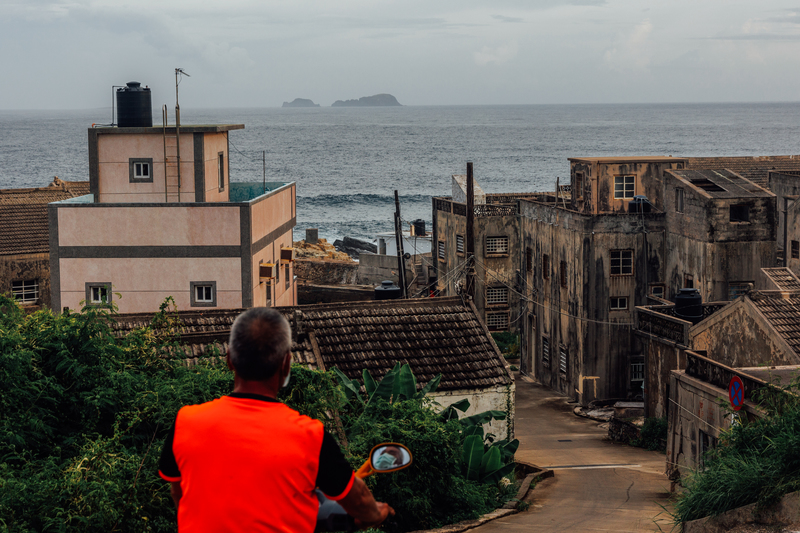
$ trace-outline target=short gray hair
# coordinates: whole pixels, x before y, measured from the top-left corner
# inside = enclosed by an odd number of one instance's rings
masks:
[[[249,309],[238,316],[232,326],[229,339],[229,351],[232,364],[238,376],[248,381],[258,381],[270,378],[277,372],[287,352],[291,351],[292,339],[290,325],[282,314],[272,308],[258,307]]]

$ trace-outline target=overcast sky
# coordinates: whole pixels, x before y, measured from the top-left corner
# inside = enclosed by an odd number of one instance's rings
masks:
[[[672,102],[791,101],[800,100],[800,0],[656,0],[413,0],[391,1],[363,0],[64,0],[0,0],[0,109],[80,109],[110,106],[111,87],[134,79],[153,88],[153,106],[174,105],[174,67],[182,67],[192,76],[181,84],[181,106],[210,107],[272,107],[300,96],[327,106],[337,99],[346,99],[386,92],[408,105]]]

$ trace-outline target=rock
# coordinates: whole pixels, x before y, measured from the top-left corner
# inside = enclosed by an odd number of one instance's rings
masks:
[[[309,99],[297,98],[290,102],[283,102],[282,107],[286,108],[287,107],[320,107],[320,105],[315,103]]]
[[[346,253],[354,259],[358,259],[360,253],[364,253],[364,252],[376,254],[377,252],[377,246],[371,243],[345,236],[343,240],[336,240],[334,243],[334,247],[340,252]]]
[[[303,240],[294,242],[293,244],[297,258],[313,258],[325,260],[335,260],[352,262],[351,258],[348,254],[337,251],[335,247],[327,242],[325,238],[319,238],[316,243],[312,244]]]
[[[331,107],[350,106],[348,107],[365,106],[402,106],[393,95],[387,94],[378,94],[372,96],[362,97],[357,100],[338,100],[333,103]]]

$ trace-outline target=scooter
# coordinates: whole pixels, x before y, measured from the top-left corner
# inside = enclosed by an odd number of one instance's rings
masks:
[[[390,473],[408,467],[414,459],[406,446],[397,443],[387,442],[376,445],[371,451],[369,457],[355,473],[355,476],[362,479],[377,473]],[[320,502],[315,533],[334,531],[357,531],[354,520],[337,502],[327,499],[321,491],[317,490],[317,495]]]

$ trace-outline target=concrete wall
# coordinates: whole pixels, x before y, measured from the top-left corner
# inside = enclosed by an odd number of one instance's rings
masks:
[[[216,202],[227,201],[229,196],[230,178],[229,169],[228,132],[220,132],[222,133],[205,134],[203,140],[204,144],[203,157],[205,183],[204,190],[206,202]],[[223,151],[224,159],[224,186],[221,191],[219,187],[218,153]]]
[[[437,402],[444,408],[464,399],[470,400],[470,408],[461,417],[469,416],[489,410],[498,410],[510,413],[506,420],[499,421],[495,420],[484,425],[484,433],[493,433],[499,439],[514,439],[514,426],[515,385],[513,381],[509,386],[496,386],[481,390],[469,390],[437,391],[427,396]]]
[[[51,290],[50,277],[49,254],[45,253],[25,254],[0,256],[0,293],[11,295],[12,281],[37,280],[39,287],[39,300],[35,303],[23,304],[24,308],[31,311],[51,307]]]
[[[776,196],[777,200],[778,220],[777,233],[778,247],[784,249],[784,257],[789,261],[786,265],[795,272],[800,271],[800,258],[792,258],[790,252],[791,240],[800,241],[800,234],[797,227],[797,213],[799,205],[796,199],[800,194],[800,176],[785,174],[778,172],[769,172],[769,188]],[[787,218],[790,222],[791,237],[787,233]]]

